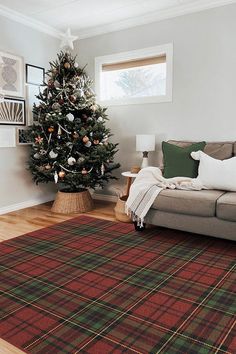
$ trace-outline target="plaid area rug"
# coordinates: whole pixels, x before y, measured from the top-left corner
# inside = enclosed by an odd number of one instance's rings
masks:
[[[235,313],[236,305],[236,274],[235,269],[236,245],[232,242],[164,229],[154,229],[139,233],[135,232],[132,225],[96,219],[85,216],[77,218],[0,243],[1,253],[0,308],[1,314],[0,335],[4,339],[27,353],[55,354],[60,353],[90,353],[95,354],[118,353],[158,353],[173,354],[177,353],[198,354],[216,353],[236,353]]]

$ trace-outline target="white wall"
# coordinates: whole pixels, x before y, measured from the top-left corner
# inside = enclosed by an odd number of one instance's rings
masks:
[[[120,143],[120,151],[116,158],[122,165],[122,170],[127,170],[136,163],[140,162],[140,155],[135,150],[135,135],[141,133],[155,133],[157,141],[157,151],[159,150],[161,141],[171,138],[177,139],[204,140],[210,141],[236,140],[236,42],[235,38],[236,28],[236,4],[218,8],[138,27],[82,40],[76,45],[79,61],[82,65],[88,63],[87,71],[94,79],[94,57],[173,42],[174,50],[173,103],[167,103],[119,106],[110,107],[108,111],[110,118],[110,126],[114,136],[113,140]],[[156,165],[158,153],[151,153],[151,162]],[[113,193],[111,186],[103,193]]]
[[[6,211],[13,209],[16,204],[22,207],[45,200],[54,189],[53,186],[35,186],[32,180],[31,173],[26,170],[26,164],[29,154],[29,147],[19,146],[15,148],[0,148],[0,213]],[[32,64],[48,68],[48,61],[55,57],[59,47],[59,43],[57,39],[51,37],[25,26],[0,16],[0,50],[23,56],[26,63]]]

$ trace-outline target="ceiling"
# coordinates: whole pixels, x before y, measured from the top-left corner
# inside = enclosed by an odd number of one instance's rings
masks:
[[[139,25],[192,12],[199,11],[236,2],[236,0],[19,0],[0,0],[0,14],[58,37],[63,32],[70,26],[73,34],[78,35],[80,39],[96,35]]]

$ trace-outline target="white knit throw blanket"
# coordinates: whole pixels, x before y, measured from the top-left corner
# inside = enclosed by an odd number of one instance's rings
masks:
[[[156,167],[148,167],[141,170],[136,178],[134,182],[131,186],[129,196],[126,203],[126,213],[131,216],[132,220],[137,222],[139,226],[143,226],[144,219],[147,213],[151,207],[155,199],[162,190],[167,188],[172,189],[197,190],[201,190],[202,186],[196,183],[196,179],[185,177],[164,178],[160,169]]]

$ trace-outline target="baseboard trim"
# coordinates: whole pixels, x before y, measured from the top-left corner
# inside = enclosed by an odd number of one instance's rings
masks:
[[[29,200],[19,203],[14,204],[0,208],[0,215],[1,215],[15,211],[26,208],[41,204],[51,201],[55,199],[55,194],[51,194],[44,197],[36,199]]]
[[[117,196],[113,195],[107,195],[103,194],[93,193],[92,196],[93,199],[98,200],[104,201],[117,202]]]

